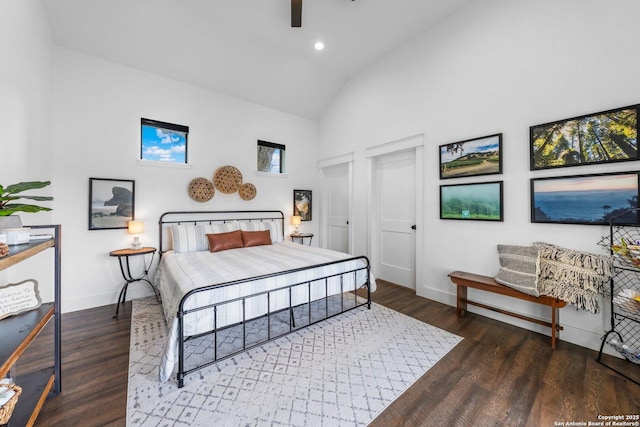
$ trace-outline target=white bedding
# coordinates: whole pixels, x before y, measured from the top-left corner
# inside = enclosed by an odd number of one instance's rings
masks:
[[[284,241],[269,245],[234,249],[213,253],[206,251],[179,253],[168,251],[163,256],[154,279],[162,296],[164,313],[169,327],[169,334],[160,371],[160,380],[165,381],[170,377],[177,361],[178,335],[178,323],[176,317],[180,301],[185,294],[194,289],[237,280],[351,258],[349,254]],[[291,305],[303,304],[310,299],[306,282],[312,281],[311,300],[355,289],[366,282],[366,270],[346,275],[341,288],[339,278],[328,280],[328,292],[325,292],[325,282],[316,279],[365,266],[363,260],[355,260],[244,283],[231,286],[220,286],[205,292],[199,292],[186,299],[185,310],[287,286],[305,281],[303,286],[293,288]],[[212,330],[214,321],[212,310],[202,310],[185,315],[184,335],[188,336]],[[215,326],[218,328],[242,321],[242,304],[238,302],[218,306]],[[245,300],[245,318],[249,319],[265,314],[267,310],[266,295]],[[271,292],[270,310],[275,311],[289,306],[289,290]],[[370,277],[371,292],[375,290],[375,280]]]

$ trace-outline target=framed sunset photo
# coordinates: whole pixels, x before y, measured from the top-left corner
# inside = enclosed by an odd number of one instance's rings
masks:
[[[600,225],[609,225],[611,218],[621,214],[630,209],[638,207],[639,185],[639,172],[621,172],[616,173],[569,176],[531,179],[531,222],[538,223],[554,223]],[[617,220],[621,224],[628,224],[639,225],[637,214],[635,212]]]

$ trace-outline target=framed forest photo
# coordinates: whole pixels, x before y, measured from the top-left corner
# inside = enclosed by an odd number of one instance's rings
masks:
[[[439,146],[440,172],[440,179],[494,174],[498,174],[502,173],[502,133],[448,144]]]
[[[531,223],[550,223],[604,225],[609,225],[611,218],[638,206],[639,186],[639,172],[621,172],[617,173],[567,176],[531,179]],[[637,214],[617,220],[620,224],[639,224]]]
[[[468,184],[446,185],[440,185],[440,219],[473,220],[496,221],[503,221],[503,181]]]
[[[603,163],[638,160],[637,132],[638,128],[638,111],[639,105],[625,107],[534,126],[530,127],[530,169],[534,170]]]

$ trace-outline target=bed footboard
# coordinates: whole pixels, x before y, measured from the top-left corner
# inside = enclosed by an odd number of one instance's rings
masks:
[[[291,270],[195,289],[185,295],[180,302],[177,314],[178,336],[178,363],[177,380],[179,389],[183,387],[186,376],[228,358],[277,338],[343,313],[364,306],[371,309],[371,276],[369,260],[365,256],[360,256],[298,269]],[[267,287],[264,291],[231,297],[217,303],[202,305],[197,302],[199,296],[214,289],[218,290],[227,286],[229,290],[242,289],[243,285],[260,279],[276,284],[281,276],[352,261],[356,266],[345,271],[284,286]],[[207,331],[192,335],[185,335],[185,322],[194,319],[208,323]],[[195,346],[198,350],[189,352],[188,341],[198,340]]]

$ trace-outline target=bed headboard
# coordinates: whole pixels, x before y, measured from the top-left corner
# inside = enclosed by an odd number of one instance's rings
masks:
[[[243,211],[172,211],[163,213],[160,217],[159,222],[159,242],[160,254],[172,248],[170,225],[177,224],[208,225],[223,224],[232,221],[246,222],[265,221],[279,221],[281,233],[284,240],[284,212],[276,210],[245,210]]]

